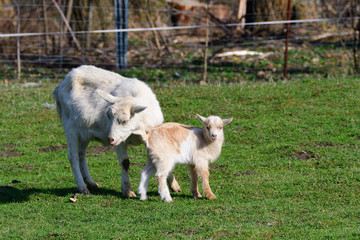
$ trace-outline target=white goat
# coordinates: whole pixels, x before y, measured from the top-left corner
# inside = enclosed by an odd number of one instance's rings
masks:
[[[194,198],[199,198],[201,195],[198,190],[197,181],[200,176],[202,180],[204,194],[208,199],[212,199],[216,198],[209,185],[209,171],[208,169],[209,163],[213,162],[219,157],[224,139],[223,126],[231,122],[233,118],[226,119],[222,119],[216,116],[212,116],[205,118],[199,115],[195,115],[203,123],[204,127],[202,128],[191,127],[177,123],[165,123],[152,128],[147,133],[139,132],[142,136],[148,151],[148,160],[141,172],[141,178],[138,192],[140,196],[140,200],[147,200],[147,187],[148,181],[153,172],[157,170],[155,175],[159,185],[159,193],[162,199],[166,202],[173,202],[166,184],[166,180],[169,174],[177,163],[184,163],[188,164],[191,175],[191,191]]]
[[[68,156],[77,185],[78,190],[83,193],[89,194],[88,188],[96,188],[99,186],[90,176],[86,159],[86,148],[91,140],[97,140],[105,144],[111,144],[115,146],[119,161],[122,167],[122,178],[121,189],[125,197],[132,197],[136,196],[131,187],[129,179],[128,169],[130,164],[127,149],[128,144],[138,145],[142,143],[141,138],[131,133],[135,130],[147,131],[149,127],[157,125],[163,122],[163,115],[156,97],[148,85],[136,79],[123,77],[118,74],[91,66],[84,65],[74,69],[68,74],[62,83],[54,90],[53,94],[56,101],[58,115],[62,121],[68,144]],[[180,190],[175,179],[170,174],[169,179],[177,189],[173,190]]]

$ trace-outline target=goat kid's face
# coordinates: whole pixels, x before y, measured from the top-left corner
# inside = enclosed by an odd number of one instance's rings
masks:
[[[218,139],[219,138],[223,138],[223,127],[231,122],[233,119],[232,117],[227,119],[221,119],[220,117],[214,116],[210,116],[207,118],[201,116],[197,114],[197,118],[202,122],[204,126],[204,130],[205,138],[210,141],[214,141]]]
[[[105,100],[111,104],[111,105],[107,112],[106,112],[108,120],[110,121],[110,127],[108,135],[108,139],[109,143],[115,146],[123,142],[138,128],[139,124],[139,119],[135,117],[135,114],[142,112],[146,107],[141,106],[137,106],[127,101],[123,98],[119,98],[100,90],[97,90],[97,93]]]

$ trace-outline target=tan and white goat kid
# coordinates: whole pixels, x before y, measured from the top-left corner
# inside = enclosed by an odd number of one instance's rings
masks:
[[[166,123],[153,127],[147,132],[142,134],[148,153],[148,160],[141,172],[141,178],[138,192],[140,196],[140,200],[147,200],[147,189],[148,181],[153,172],[157,170],[155,175],[159,185],[159,193],[162,199],[166,202],[173,202],[169,190],[166,183],[167,178],[177,163],[188,164],[191,175],[191,191],[194,198],[199,198],[201,195],[198,190],[197,184],[199,176],[202,180],[204,195],[209,199],[214,199],[216,198],[211,189],[209,183],[209,163],[213,162],[219,157],[224,139],[223,126],[231,122],[233,118],[226,119],[222,119],[216,116],[212,116],[205,118],[197,114],[197,118],[203,123],[203,128],[192,127],[176,123]],[[171,186],[173,190],[177,186]]]

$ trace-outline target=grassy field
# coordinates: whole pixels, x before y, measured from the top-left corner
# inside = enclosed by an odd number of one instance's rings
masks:
[[[138,198],[122,199],[120,189],[121,169],[111,148],[106,148],[94,143],[89,148],[88,159],[90,171],[101,187],[90,195],[80,195],[75,203],[69,201],[76,191],[76,186],[67,157],[66,140],[55,110],[44,107],[44,103],[53,104],[51,93],[57,83],[43,82],[39,87],[23,88],[19,85],[0,86],[0,239],[208,239],[360,239],[360,233],[360,80],[355,78],[305,79],[282,82],[251,82],[237,85],[170,87],[158,87],[154,88],[162,107],[166,120],[201,126],[200,122],[195,118],[195,112],[205,116],[215,114],[225,118],[233,116],[234,120],[225,129],[225,143],[221,156],[211,167],[210,184],[218,199],[210,201],[205,199],[195,200],[191,198],[189,177],[186,166],[179,166],[173,171],[182,187],[182,193],[172,193],[174,202],[170,204],[163,203],[157,193],[157,184],[154,176],[149,183],[149,201],[141,202]],[[130,150],[131,162],[130,173],[133,189],[138,187],[141,167],[145,164],[145,151],[143,147],[135,147]]]

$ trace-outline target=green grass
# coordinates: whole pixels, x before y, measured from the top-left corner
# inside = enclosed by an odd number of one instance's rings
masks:
[[[153,176],[149,183],[149,201],[141,202],[138,198],[122,199],[120,190],[121,170],[113,151],[91,151],[88,156],[90,172],[101,187],[88,196],[81,195],[75,204],[69,201],[76,191],[76,185],[67,159],[66,140],[55,110],[42,106],[44,102],[53,103],[51,93],[56,84],[46,81],[39,87],[22,89],[19,85],[0,86],[0,239],[176,239],[180,238],[203,239],[360,239],[360,231],[360,80],[351,78],[314,79],[310,78],[283,82],[252,82],[234,85],[170,87],[158,87],[154,89],[162,106],[165,120],[200,126],[200,122],[195,117],[195,112],[205,116],[215,114],[225,118],[233,115],[234,121],[225,128],[225,144],[220,158],[211,165],[210,185],[218,199],[211,201],[205,199],[195,200],[191,198],[187,167],[182,165],[173,170],[182,188],[182,193],[172,193],[174,202],[170,204],[163,203],[157,193],[157,184]],[[134,147],[130,149],[131,162],[130,175],[133,188],[138,186],[141,168],[145,162],[145,151],[143,147]],[[96,149],[97,144],[93,143],[89,149]]]

